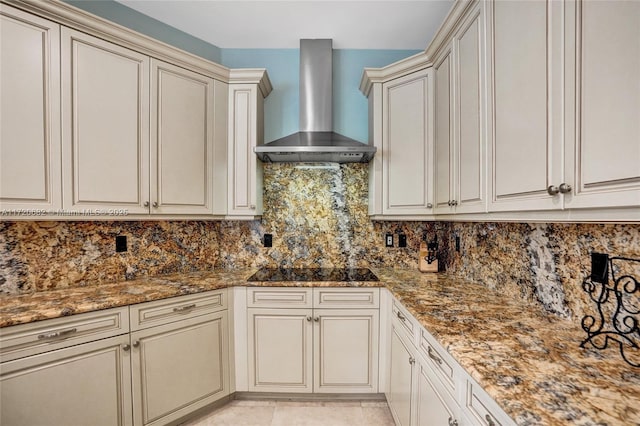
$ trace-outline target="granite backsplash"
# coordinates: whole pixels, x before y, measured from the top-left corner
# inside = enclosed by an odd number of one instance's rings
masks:
[[[587,310],[593,310],[593,304],[582,290],[581,283],[590,270],[590,251],[597,251],[640,258],[640,225],[592,224],[559,224],[371,221],[367,214],[367,165],[352,164],[322,168],[301,168],[291,164],[265,164],[264,216],[259,221],[200,221],[0,222],[0,294],[20,294],[57,288],[72,287],[157,274],[219,268],[276,266],[293,267],[326,267],[367,266],[416,268],[420,240],[425,232],[430,239],[437,233],[440,244],[440,266],[451,274],[483,283],[488,287],[527,301],[550,313],[579,321]],[[115,238],[118,234],[128,236],[128,252],[115,253]],[[396,248],[384,248],[385,233],[396,234]],[[273,248],[263,248],[262,242],[263,233],[273,233]],[[407,234],[407,248],[397,248],[398,233]],[[461,251],[455,252],[454,235],[460,236]]]

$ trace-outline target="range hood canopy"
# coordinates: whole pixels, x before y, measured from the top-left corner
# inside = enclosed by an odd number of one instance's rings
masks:
[[[375,147],[367,145],[332,131],[332,39],[301,39],[300,47],[300,131],[285,137],[254,148],[255,153],[263,162],[336,162],[341,163],[370,161],[376,151]]]

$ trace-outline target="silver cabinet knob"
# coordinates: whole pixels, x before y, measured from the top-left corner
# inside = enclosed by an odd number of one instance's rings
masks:
[[[149,207],[150,204],[149,201],[145,201],[143,205],[145,207]]]
[[[158,206],[158,202],[154,201],[152,205],[153,205],[154,208],[157,208]]]
[[[415,359],[414,357],[410,357],[409,360],[409,364],[413,365],[414,363],[415,365]]]
[[[458,205],[458,201],[456,200],[452,200],[452,206],[456,206]]]
[[[313,320],[316,322],[319,322],[320,318],[319,317],[315,317]]]
[[[249,206],[251,210],[255,210],[256,206],[252,204],[252,205]]]
[[[129,351],[130,349],[130,345],[128,344],[124,344],[122,347],[123,351]]]
[[[312,321],[312,317],[311,316],[307,316],[306,319],[309,323],[310,322]]]
[[[448,425],[451,426],[458,426],[458,421],[453,418],[454,417],[449,417],[448,421]]]
[[[428,203],[427,206],[428,210],[429,209],[433,208],[433,204],[432,203]]]
[[[133,342],[132,346],[135,348],[136,348],[140,346],[140,342],[137,340]]]
[[[447,204],[449,205],[447,206],[452,206],[452,202],[450,199]]]
[[[547,191],[549,195],[553,196],[557,195],[560,191],[558,187],[556,186],[550,185],[549,187],[548,185]]]
[[[559,187],[558,189],[560,193],[565,194],[569,193],[573,190],[572,189],[571,185],[564,183],[562,183]]]

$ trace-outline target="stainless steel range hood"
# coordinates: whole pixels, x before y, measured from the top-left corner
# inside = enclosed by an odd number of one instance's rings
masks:
[[[333,132],[332,123],[332,39],[301,39],[300,44],[300,131],[285,137],[254,148],[255,153],[263,162],[336,162],[341,163],[370,161],[376,151],[375,147],[361,143],[355,140]]]

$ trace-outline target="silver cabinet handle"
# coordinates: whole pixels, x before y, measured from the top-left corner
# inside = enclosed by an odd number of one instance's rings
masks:
[[[145,201],[143,205],[145,207],[149,207],[150,204],[149,201]]]
[[[429,209],[433,208],[433,204],[431,203],[427,203],[427,206],[425,206]]]
[[[556,186],[550,185],[549,187],[548,185],[547,191],[549,195],[553,196],[557,195],[560,191],[558,187]]]
[[[414,357],[410,357],[409,360],[409,364],[413,365],[414,363],[415,365],[415,359]]]
[[[447,206],[452,206],[452,202],[450,199],[447,204],[449,205]]]
[[[37,337],[40,340],[53,339],[61,337],[64,337],[77,332],[77,328],[72,328],[70,329],[62,330],[49,333],[42,334]]]
[[[496,426],[496,424],[493,420],[489,414],[486,414],[485,419],[487,422],[488,426]]]
[[[448,425],[451,426],[458,426],[458,421],[453,418],[454,417],[449,417],[448,421]]]
[[[137,340],[133,342],[132,346],[135,348],[139,347],[140,345],[140,341]]]
[[[456,200],[452,200],[452,206],[456,206],[458,205],[458,201]]]
[[[432,349],[429,345],[428,350],[428,355],[429,357],[440,365],[441,365],[443,361],[442,360]]]
[[[154,201],[152,205],[153,205],[154,208],[157,208],[158,206],[158,202]]]
[[[308,322],[312,321],[312,317],[311,316],[307,316],[306,319]]]
[[[319,317],[315,317],[313,320],[316,322],[319,322],[320,318]]]
[[[569,193],[573,190],[572,189],[571,185],[564,183],[562,183],[559,187],[558,189],[560,193],[565,194]]]
[[[128,344],[124,344],[122,347],[123,350],[125,351],[129,351],[130,349],[130,345]]]
[[[397,317],[404,322],[406,321],[406,317],[399,311],[397,313]]]
[[[196,304],[194,303],[192,304],[186,305],[179,307],[177,307],[173,308],[173,312],[184,312],[195,308],[196,306]]]

